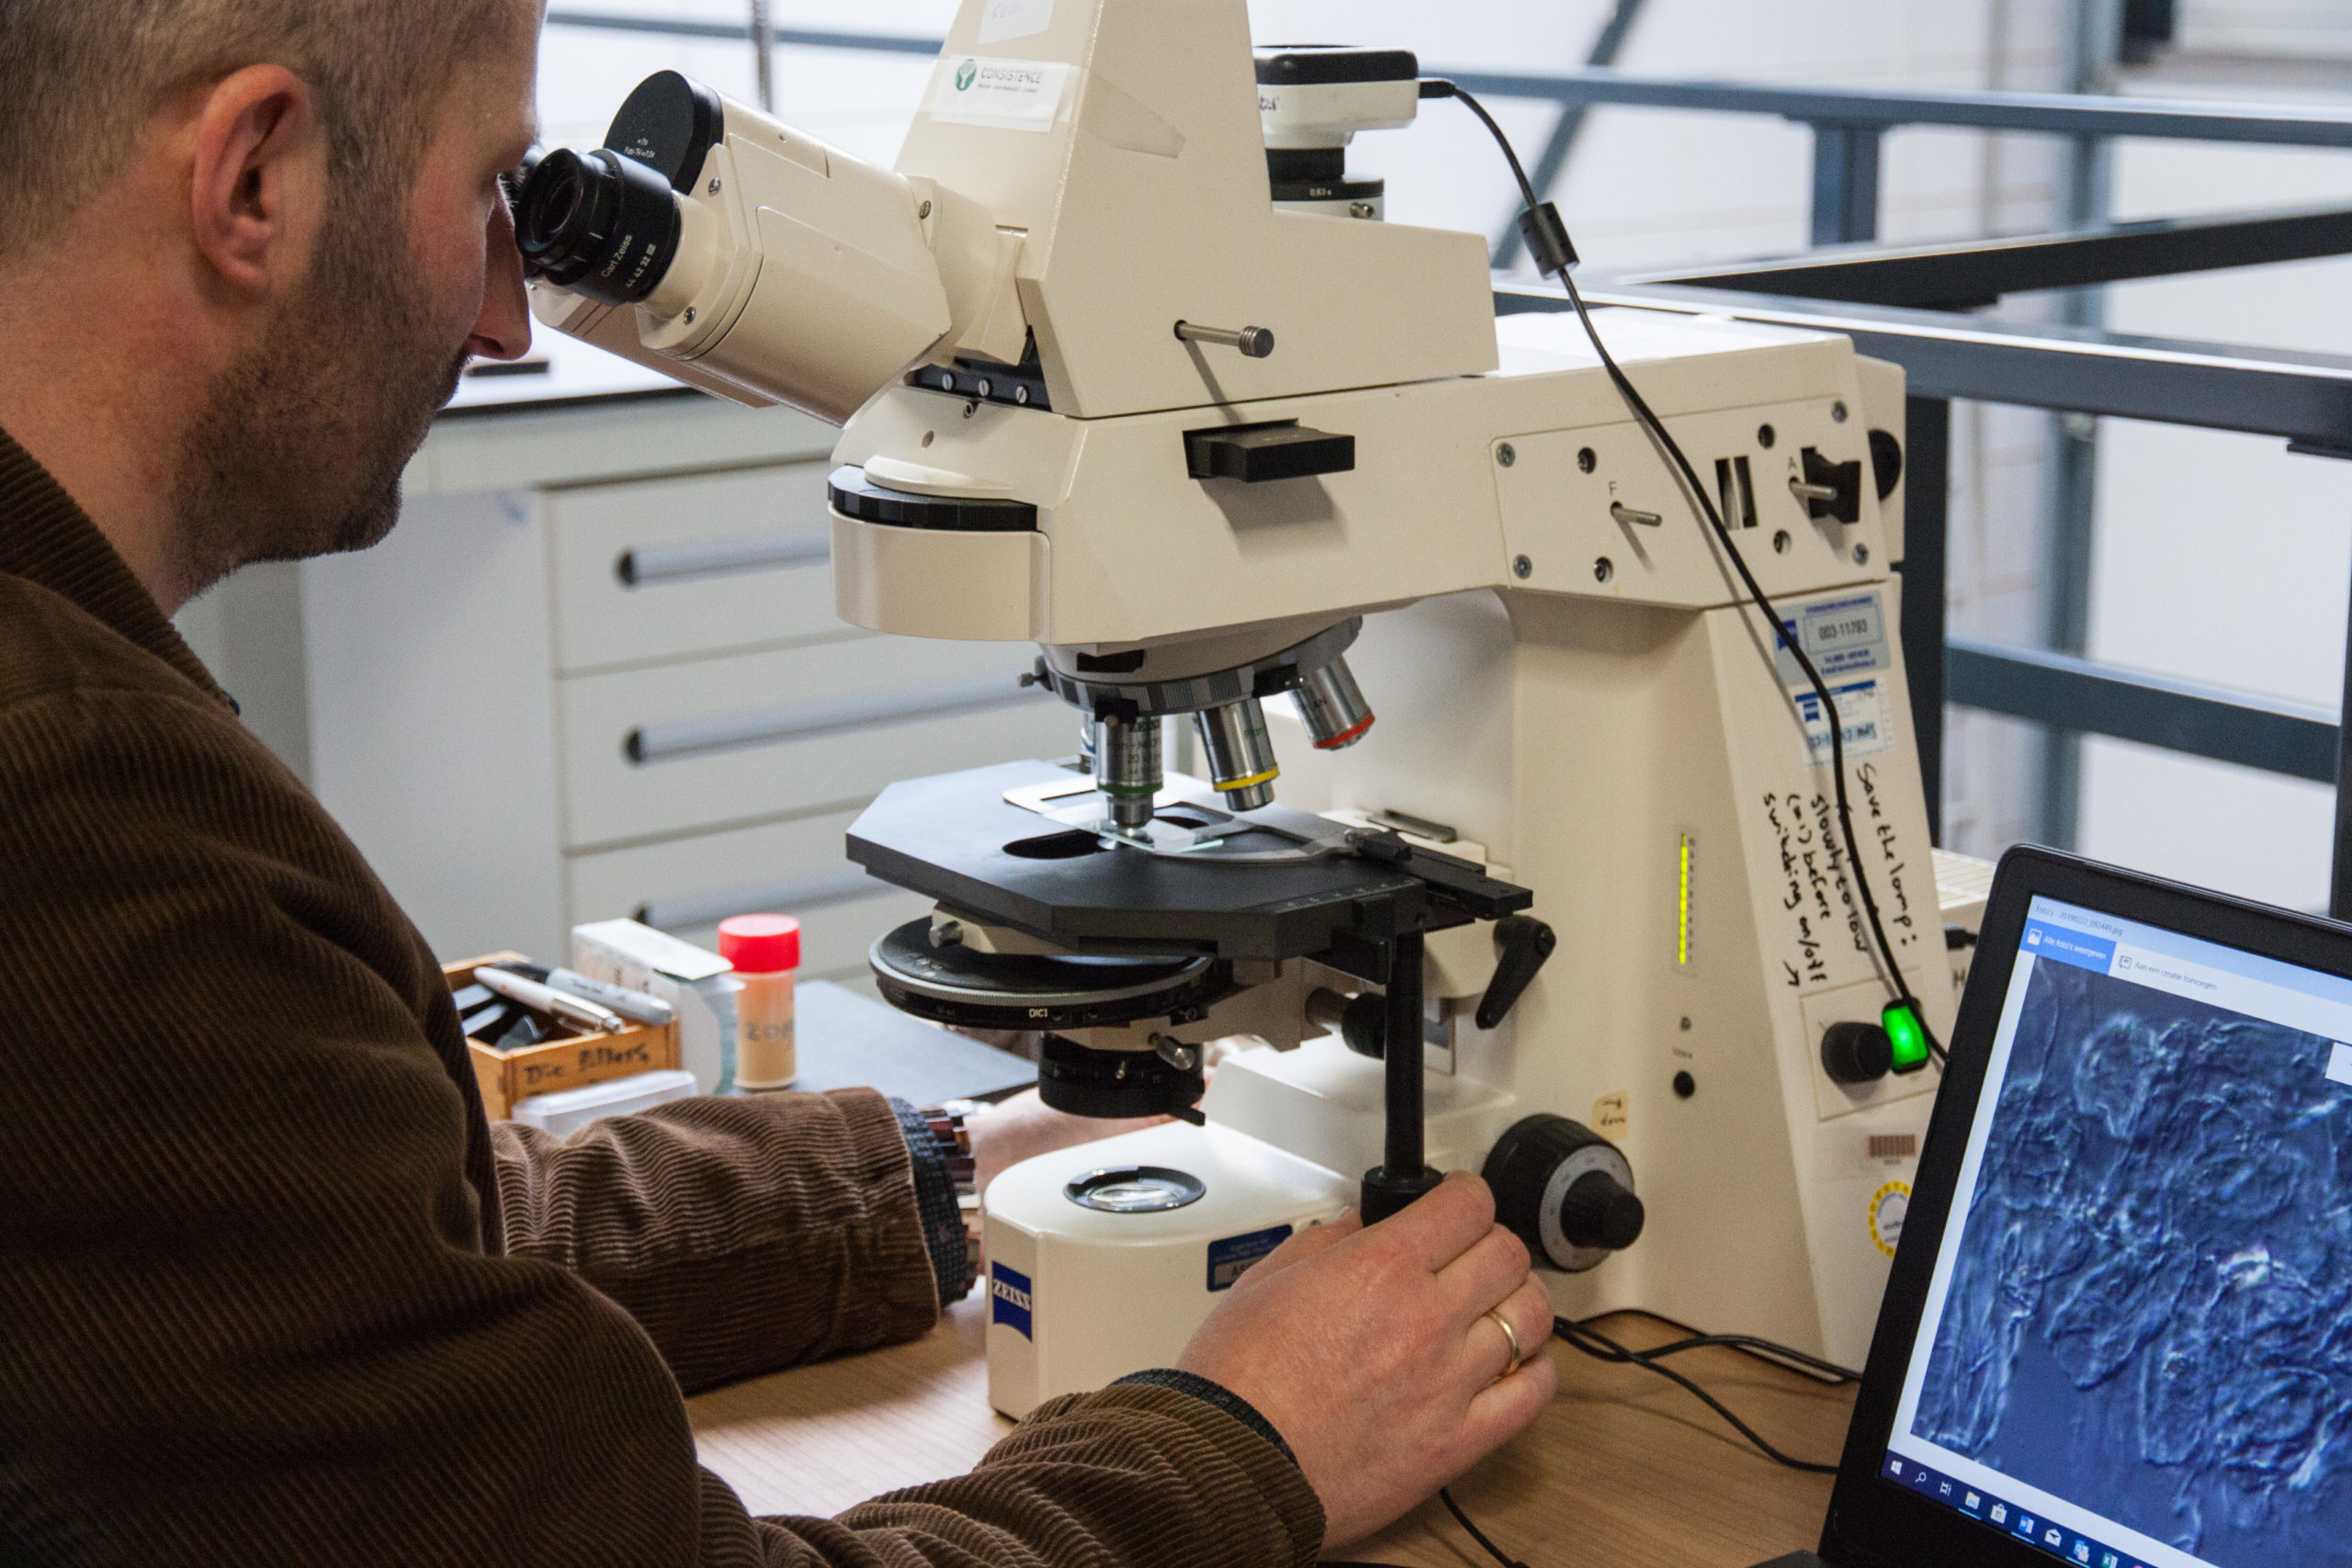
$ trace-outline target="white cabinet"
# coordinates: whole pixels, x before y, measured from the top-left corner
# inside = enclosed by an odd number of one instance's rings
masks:
[[[890,780],[1077,749],[1076,714],[1017,683],[1035,655],[1030,645],[934,642],[866,633],[833,615],[825,490],[833,430],[782,410],[753,412],[691,397],[558,411],[481,412],[444,419],[410,472],[402,524],[377,550],[304,563],[301,588],[313,784],[445,958],[505,947],[562,956],[572,923],[633,915],[707,943],[723,915],[756,908],[799,915],[806,928],[804,974],[854,979],[876,934],[925,910],[925,900],[865,878],[843,855],[843,832],[864,804]]]

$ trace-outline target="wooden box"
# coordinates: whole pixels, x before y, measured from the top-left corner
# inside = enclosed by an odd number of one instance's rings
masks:
[[[653,1070],[675,1068],[679,1064],[678,1025],[674,1021],[662,1025],[636,1025],[617,1032],[589,1032],[506,1051],[470,1037],[467,1043],[488,1116],[494,1121],[507,1118],[515,1100],[535,1095],[577,1089],[601,1081]],[[501,952],[443,966],[452,993],[470,984],[476,966],[526,961],[521,953]]]

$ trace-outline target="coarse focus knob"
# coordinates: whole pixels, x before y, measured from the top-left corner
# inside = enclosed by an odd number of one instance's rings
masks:
[[[1562,1234],[1572,1244],[1579,1247],[1622,1250],[1639,1238],[1646,1216],[1640,1199],[1605,1171],[1594,1170],[1573,1180],[1560,1202],[1558,1218]]]
[[[1820,1050],[1823,1069],[1835,1083],[1857,1086],[1872,1083],[1889,1075],[1894,1066],[1892,1043],[1885,1029],[1878,1024],[1855,1020],[1829,1024],[1824,1034]]]
[[[1583,1124],[1557,1115],[1539,1114],[1523,1119],[1504,1134],[1487,1157],[1482,1174],[1494,1192],[1498,1221],[1521,1238],[1537,1265],[1569,1272],[1587,1270],[1639,1238],[1645,1216],[1623,1151]]]

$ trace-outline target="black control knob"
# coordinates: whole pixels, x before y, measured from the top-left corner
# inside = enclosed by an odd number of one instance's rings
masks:
[[[1823,1069],[1834,1082],[1857,1086],[1872,1083],[1887,1076],[1894,1068],[1893,1045],[1885,1029],[1877,1023],[1851,1021],[1833,1023],[1825,1031],[1820,1050]]]
[[[1495,1194],[1498,1220],[1524,1241],[1536,1265],[1573,1273],[1593,1268],[1611,1252],[1632,1245],[1641,1234],[1645,1216],[1623,1151],[1583,1124],[1557,1115],[1540,1114],[1523,1119],[1505,1133],[1489,1154],[1482,1173]]]
[[[1561,1200],[1558,1213],[1559,1229],[1574,1247],[1622,1251],[1640,1237],[1646,1215],[1640,1199],[1608,1173],[1595,1169],[1573,1180]]]

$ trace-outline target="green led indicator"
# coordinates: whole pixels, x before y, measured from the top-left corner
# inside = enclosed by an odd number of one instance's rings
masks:
[[[1901,1075],[1917,1072],[1928,1066],[1930,1058],[1926,1032],[1921,1021],[1909,1004],[1900,1001],[1888,1004],[1882,1011],[1882,1025],[1890,1043],[1894,1073]]]

